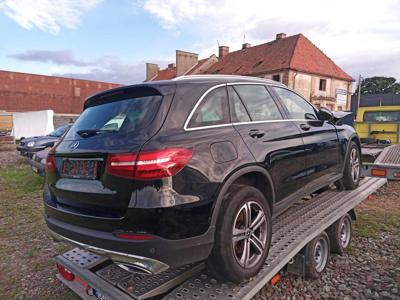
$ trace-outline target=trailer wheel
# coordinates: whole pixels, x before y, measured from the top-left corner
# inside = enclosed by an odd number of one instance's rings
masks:
[[[322,233],[307,244],[304,251],[305,259],[305,274],[306,278],[315,279],[319,277],[324,271],[329,261],[330,253],[330,246],[329,237],[325,231]]]
[[[351,218],[349,214],[345,214],[345,215],[333,224],[327,229],[327,233],[329,237],[331,246],[331,251],[336,254],[343,255],[346,249],[350,245],[352,233],[352,225]]]

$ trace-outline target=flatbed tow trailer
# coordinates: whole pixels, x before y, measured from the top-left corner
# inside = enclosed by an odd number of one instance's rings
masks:
[[[374,178],[370,177],[362,179],[358,188],[354,190],[339,191],[333,188],[319,194],[301,200],[273,221],[273,232],[270,251],[264,265],[258,275],[247,282],[238,285],[228,282],[220,282],[207,270],[204,262],[192,265],[188,265],[175,269],[171,269],[155,275],[127,269],[96,253],[89,252],[78,247],[54,258],[59,270],[58,279],[83,299],[121,300],[146,299],[152,298],[173,300],[188,299],[250,299],[268,283],[281,269],[287,266],[288,271],[305,276],[305,258],[301,250],[310,242],[343,216],[348,213],[355,219],[354,208],[388,181],[384,178]]]

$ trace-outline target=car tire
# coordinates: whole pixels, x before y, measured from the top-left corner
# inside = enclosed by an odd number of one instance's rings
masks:
[[[352,232],[352,222],[351,218],[349,214],[345,214],[345,215],[333,224],[327,229],[327,233],[329,237],[331,246],[331,252],[336,254],[343,255],[345,251],[349,246],[351,242]]]
[[[328,236],[325,231],[318,236],[309,242],[304,249],[305,265],[305,277],[311,279],[315,279],[319,278],[321,274],[325,271],[327,264],[328,266],[330,255],[330,241]]]
[[[208,262],[211,271],[219,278],[239,283],[256,275],[263,265],[268,254],[271,241],[272,230],[271,217],[271,211],[266,199],[262,193],[254,187],[243,185],[233,185],[224,198],[219,214],[216,230],[214,247]]]
[[[344,171],[343,174],[343,178],[339,182],[335,182],[337,187],[341,187],[347,190],[352,190],[358,187],[360,179],[361,171],[361,156],[360,149],[355,142],[351,141],[350,144],[349,153],[346,158]]]

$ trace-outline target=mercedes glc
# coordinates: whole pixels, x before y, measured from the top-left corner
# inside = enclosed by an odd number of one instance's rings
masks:
[[[86,100],[82,114],[58,144],[54,146],[47,158],[44,197],[46,222],[54,239],[67,241],[94,252],[102,254],[123,265],[138,267],[153,273],[186,264],[207,260],[214,271],[229,280],[238,282],[253,276],[259,271],[268,254],[271,238],[271,221],[276,218],[297,200],[331,184],[353,190],[358,185],[360,176],[360,142],[353,128],[342,124],[328,109],[318,109],[295,92],[278,82],[249,77],[208,75],[180,77],[174,80],[153,82],[121,87],[96,94]]]

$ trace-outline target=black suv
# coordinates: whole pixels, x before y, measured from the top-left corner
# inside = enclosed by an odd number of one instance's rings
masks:
[[[318,110],[300,96],[279,82],[247,77],[210,75],[181,77],[170,81],[151,82],[114,89],[99,93],[86,100],[83,113],[63,138],[51,151],[46,164],[47,183],[44,190],[45,218],[51,233],[58,240],[68,241],[89,250],[109,257],[127,268],[134,266],[155,273],[174,267],[207,259],[216,273],[237,282],[255,275],[261,267],[268,253],[271,237],[271,221],[297,200],[333,183],[351,190],[358,185],[360,173],[360,142],[352,127],[338,124],[333,114],[325,109]]]

